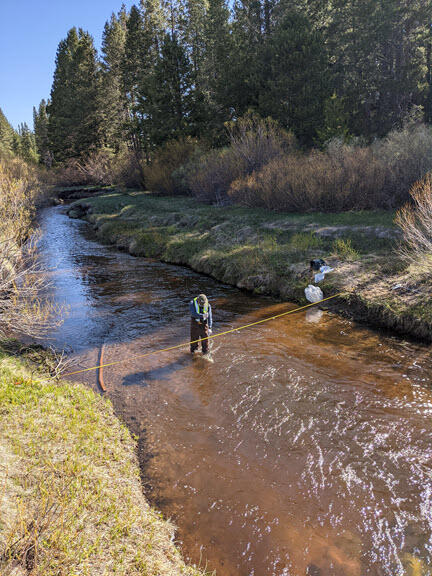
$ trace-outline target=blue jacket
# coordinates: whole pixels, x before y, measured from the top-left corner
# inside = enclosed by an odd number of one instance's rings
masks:
[[[204,314],[198,314],[195,309],[194,300],[191,300],[189,306],[191,317],[202,322],[207,321],[209,329],[212,329],[212,309],[210,304],[208,304],[208,316],[206,319]]]

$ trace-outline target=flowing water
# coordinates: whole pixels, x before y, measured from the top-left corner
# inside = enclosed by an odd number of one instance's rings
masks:
[[[140,437],[139,448],[146,491],[150,501],[179,526],[177,537],[186,558],[223,576],[340,576],[389,576],[425,574],[432,561],[432,349],[375,333],[332,314],[312,309],[214,340],[212,352],[214,363],[190,356],[185,348],[104,369],[105,386],[117,412]],[[277,314],[291,307],[265,298],[255,298],[186,269],[128,255],[98,243],[87,223],[68,219],[59,207],[48,209],[43,216],[42,256],[51,273],[53,296],[71,307],[64,325],[53,334],[51,344],[72,349],[76,369],[97,364],[102,342],[107,363],[189,340],[188,301],[199,292],[207,293],[213,306],[216,332]],[[97,389],[96,371],[74,377]]]

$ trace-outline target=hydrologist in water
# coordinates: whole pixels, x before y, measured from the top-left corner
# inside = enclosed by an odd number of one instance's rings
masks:
[[[212,309],[205,294],[201,294],[189,302],[189,306],[191,315],[191,334],[190,339],[191,343],[190,348],[192,354],[199,348],[199,341],[201,338],[202,353],[205,355],[208,351],[208,337],[212,332]]]

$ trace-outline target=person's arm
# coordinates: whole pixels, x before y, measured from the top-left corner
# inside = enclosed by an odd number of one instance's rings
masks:
[[[212,309],[210,304],[209,303],[208,312],[208,326],[211,331],[212,329]]]
[[[197,313],[195,307],[194,302],[195,301],[191,300],[189,305],[191,317],[197,320],[201,320],[201,315]]]

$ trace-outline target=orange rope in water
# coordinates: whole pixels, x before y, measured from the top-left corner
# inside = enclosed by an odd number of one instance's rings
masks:
[[[140,355],[130,356],[120,360],[98,365],[68,373],[61,375],[65,377],[100,369],[106,367],[113,366],[133,360],[140,359],[157,354],[182,348],[201,341],[213,339],[267,322],[289,315],[336,298],[342,295],[344,293],[339,293],[323,299],[315,303],[313,303],[273,316],[232,329],[192,341],[184,342],[180,344],[149,352]]]
[[[104,383],[103,372],[104,351],[104,349],[105,343],[103,342],[101,346],[99,360],[100,364],[98,367],[99,370],[98,375],[98,380],[100,387],[104,393],[105,391],[106,393],[106,388]]]

